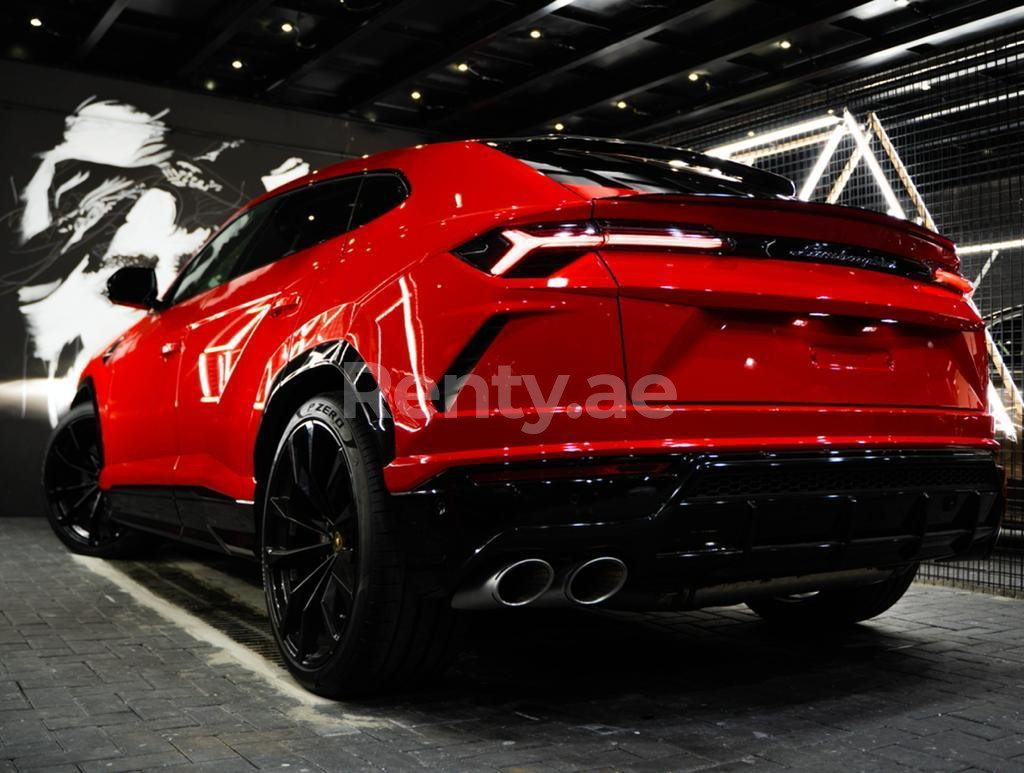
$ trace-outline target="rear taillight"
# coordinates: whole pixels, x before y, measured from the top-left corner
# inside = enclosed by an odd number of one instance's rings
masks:
[[[611,221],[579,221],[527,225],[495,229],[471,240],[453,250],[454,254],[483,272],[506,278],[533,278],[550,276],[589,251],[622,249],[678,251],[730,255],[837,265],[898,275],[917,281],[930,281],[966,296],[974,292],[973,284],[957,272],[915,259],[858,246],[798,238],[739,234],[722,235],[702,226],[682,224]]]
[[[974,286],[972,282],[959,274],[942,268],[935,268],[933,274],[933,280],[939,284],[955,290],[966,296],[971,294],[974,290]]]
[[[546,276],[590,250],[620,248],[714,252],[726,246],[726,239],[700,227],[671,224],[639,224],[585,221],[581,222],[544,224],[497,229],[474,239],[453,250],[454,254],[481,270],[496,276],[515,277]]]

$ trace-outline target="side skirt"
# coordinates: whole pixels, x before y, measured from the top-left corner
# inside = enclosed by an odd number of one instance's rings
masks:
[[[131,527],[178,541],[242,557],[255,558],[256,530],[253,502],[238,501],[206,488],[155,486],[115,487],[109,491],[112,518]]]

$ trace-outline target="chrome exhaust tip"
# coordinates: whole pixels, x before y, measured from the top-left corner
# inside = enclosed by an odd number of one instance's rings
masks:
[[[574,603],[584,605],[595,605],[606,601],[620,591],[626,582],[628,571],[625,563],[618,558],[603,556],[586,561],[573,568],[567,576],[564,588],[565,596]]]
[[[535,601],[548,591],[554,581],[555,573],[550,563],[540,558],[528,558],[509,564],[479,584],[457,592],[450,603],[454,609],[481,609],[497,607],[518,607],[525,606]]]

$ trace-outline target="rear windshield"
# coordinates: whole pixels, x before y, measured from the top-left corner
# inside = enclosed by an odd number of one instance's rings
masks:
[[[788,179],[744,165],[681,149],[643,144],[566,137],[495,141],[490,144],[571,189],[590,197],[638,194],[715,195],[766,197],[789,196],[794,193],[793,185]]]

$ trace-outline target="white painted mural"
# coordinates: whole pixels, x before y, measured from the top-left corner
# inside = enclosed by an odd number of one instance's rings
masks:
[[[34,163],[26,180],[11,179],[18,206],[5,217],[10,237],[8,266],[0,265],[0,295],[14,296],[25,339],[24,366],[19,378],[0,380],[0,407],[27,415],[44,413],[52,425],[71,398],[84,363],[137,318],[141,312],[111,305],[104,296],[107,277],[123,265],[152,265],[162,289],[167,287],[183,263],[233,210],[252,197],[310,172],[310,163],[288,151],[246,144],[245,140],[178,136],[168,122],[169,109],[148,112],[136,105],[90,97],[63,119],[63,133],[54,145],[29,149]]]

